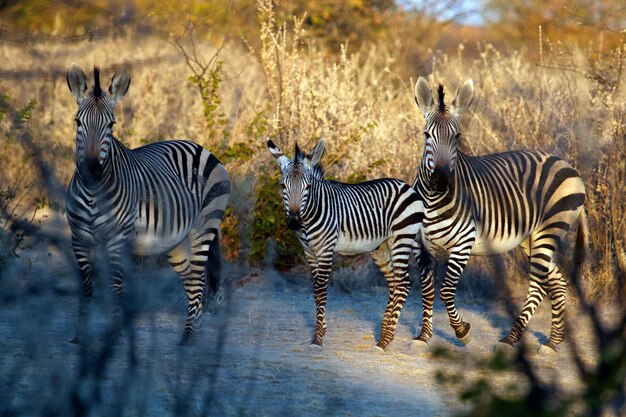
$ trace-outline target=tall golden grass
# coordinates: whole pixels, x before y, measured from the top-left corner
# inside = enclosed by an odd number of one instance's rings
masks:
[[[244,142],[255,153],[251,158],[233,159],[228,166],[235,183],[234,205],[244,246],[248,246],[246,225],[251,223],[258,169],[274,167],[265,148],[265,135],[275,136],[285,150],[297,143],[308,149],[320,136],[326,139],[328,151],[325,160],[328,175],[343,181],[389,176],[412,182],[421,157],[423,121],[413,101],[412,86],[419,75],[444,83],[451,94],[464,79],[473,78],[477,94],[469,112],[464,116],[465,150],[475,155],[524,148],[537,148],[566,158],[581,172],[588,190],[586,208],[590,218],[593,256],[584,273],[594,294],[613,292],[618,271],[626,268],[625,236],[626,227],[626,90],[621,84],[625,45],[603,60],[591,59],[584,49],[576,50],[573,58],[564,58],[556,45],[537,45],[541,50],[541,63],[533,64],[522,51],[506,51],[482,44],[478,56],[466,57],[462,43],[455,51],[431,53],[431,73],[408,75],[396,53],[398,45],[368,44],[354,50],[346,46],[335,56],[320,43],[305,39],[300,18],[287,25],[277,25],[270,0],[259,1],[260,47],[255,50],[227,43],[218,52],[226,73],[220,85],[220,110],[226,119],[221,139],[209,138],[200,95],[187,78],[192,74],[183,56],[170,39],[138,34],[69,44],[35,43],[26,46],[3,43],[0,55],[4,76],[0,77],[0,91],[16,109],[24,107],[32,98],[38,102],[26,127],[45,153],[39,156],[52,162],[60,181],[67,184],[73,170],[74,124],[76,105],[65,83],[65,70],[74,61],[89,71],[94,64],[101,66],[105,87],[116,68],[130,63],[133,79],[127,96],[118,104],[115,135],[130,147],[168,138],[190,138],[212,149]],[[2,164],[1,185],[6,188],[23,176],[22,162],[33,156],[17,142],[4,140],[0,152]],[[212,42],[195,39],[194,53],[209,58],[219,50]],[[49,201],[51,207],[62,207],[62,201]]]

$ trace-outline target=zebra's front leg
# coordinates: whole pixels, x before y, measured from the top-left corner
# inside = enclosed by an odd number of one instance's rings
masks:
[[[435,296],[434,281],[435,264],[433,259],[427,251],[423,249],[419,257],[418,261],[421,285],[423,310],[423,317],[421,330],[419,335],[415,338],[413,340],[412,344],[419,343],[427,343],[433,334],[433,328],[432,324],[434,300]]]
[[[455,306],[455,298],[458,281],[469,259],[473,239],[469,245],[458,248],[454,248],[449,255],[447,268],[445,278],[440,293],[440,297],[446,307],[449,316],[450,324],[454,331],[457,338],[464,344],[469,343],[470,339],[469,335],[470,327],[470,323],[463,322]]]
[[[115,342],[119,341],[122,336],[122,326],[129,327],[131,324],[132,314],[127,314],[129,306],[124,306],[123,286],[124,267],[130,261],[126,255],[129,253],[125,244],[121,243],[119,246],[108,246],[108,254],[109,266],[111,274],[111,284],[114,295],[113,318],[112,336]]]
[[[333,256],[332,250],[330,253],[326,253],[317,256],[317,267],[315,273],[312,272],[314,299],[316,307],[316,324],[314,334],[311,345],[322,347],[323,343],[323,338],[326,332],[327,327],[325,314],[327,299],[327,288],[332,266]]]
[[[72,241],[73,248],[79,269],[79,273],[81,281],[81,293],[79,298],[78,319],[77,331],[75,336],[69,343],[81,344],[85,341],[87,324],[87,314],[89,305],[93,295],[93,271],[94,266],[92,260],[92,248],[84,245],[75,238]]]
[[[391,308],[386,318],[387,324],[381,329],[381,336],[376,346],[384,351],[393,340],[401,312],[408,296],[410,288],[410,284],[408,272],[408,265],[403,263],[402,261],[394,257],[392,261],[394,272],[394,281],[390,289],[390,293],[392,296],[392,303]]]

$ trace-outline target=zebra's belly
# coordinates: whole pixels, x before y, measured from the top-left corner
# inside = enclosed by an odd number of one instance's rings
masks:
[[[475,239],[474,243],[471,249],[471,256],[480,256],[498,254],[510,251],[518,246],[528,237],[527,235],[515,236],[510,236],[494,239],[494,237],[478,235]],[[423,237],[423,242],[428,250],[433,253],[443,251],[448,253],[457,247],[458,240],[454,239],[450,239],[450,236],[456,236],[460,234],[458,230],[438,236],[428,232],[426,228],[426,233]]]
[[[499,254],[510,251],[520,245],[527,236],[512,236],[501,239],[490,239],[487,237],[477,236],[474,244],[472,248],[471,255],[478,255],[476,256]]]
[[[180,232],[178,233],[173,233],[167,236],[150,233],[137,234],[133,240],[133,254],[143,256],[160,254],[168,252],[174,248],[187,236],[187,232],[184,233]]]
[[[382,244],[386,240],[385,238],[369,239],[360,238],[360,239],[351,238],[343,234],[340,234],[335,247],[336,252],[343,255],[353,255],[372,252]]]

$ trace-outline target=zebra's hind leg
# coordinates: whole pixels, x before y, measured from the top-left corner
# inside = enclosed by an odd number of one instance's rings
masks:
[[[404,239],[402,237],[396,240],[392,245],[391,250],[390,261],[393,272],[391,278],[386,275],[390,292],[390,297],[381,328],[381,336],[376,346],[384,351],[393,339],[400,315],[409,293],[410,288],[410,284],[408,272],[408,261],[414,245],[414,236]]]
[[[555,264],[548,276],[548,292],[551,302],[551,311],[552,315],[551,324],[551,329],[549,339],[544,345],[556,352],[558,345],[564,340],[564,317],[566,297],[566,281],[564,276],[558,267]]]
[[[544,280],[531,275],[531,279],[526,301],[518,317],[506,337],[505,337],[498,342],[512,346],[519,341],[526,327],[528,322],[534,313],[537,307],[546,295],[545,284]]]
[[[528,242],[523,242],[522,247],[529,257],[530,263],[530,282],[526,300],[524,305],[519,315],[506,337],[505,337],[498,342],[513,346],[521,337],[526,327],[528,322],[533,315],[541,301],[546,297],[548,285],[548,273],[551,269],[552,262],[552,258],[556,245],[553,239],[549,237],[542,239],[540,234],[535,234],[530,237]]]
[[[188,345],[192,344],[195,333],[195,323],[202,314],[203,304],[203,299],[205,291],[205,277],[204,275],[210,241],[205,243],[205,241],[195,242],[190,242],[190,237],[186,237],[180,244],[167,254],[169,263],[179,276],[183,284],[188,302],[188,308],[186,321],[179,345]]]

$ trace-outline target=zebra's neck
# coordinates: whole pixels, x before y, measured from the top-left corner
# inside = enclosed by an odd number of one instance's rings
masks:
[[[310,186],[307,203],[305,209],[301,214],[302,223],[305,228],[314,222],[318,215],[319,208],[318,207],[318,201],[323,192],[322,189],[324,185],[325,181],[323,179],[319,180],[313,177],[310,182]]]

